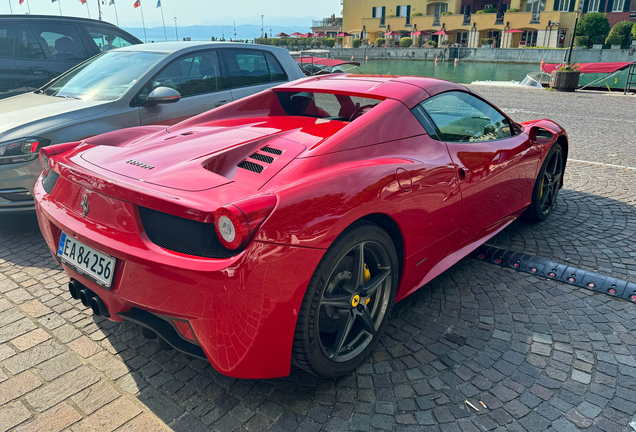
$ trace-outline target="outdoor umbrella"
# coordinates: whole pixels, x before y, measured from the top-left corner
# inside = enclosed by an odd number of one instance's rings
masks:
[[[293,33],[289,36],[294,36],[298,37],[302,35],[302,33],[296,32]]]
[[[449,33],[444,30],[439,30],[441,31],[434,32],[433,35],[443,36],[447,36],[451,33]]]
[[[401,33],[397,31],[391,31],[384,34],[386,36],[397,36],[401,35]]]
[[[312,34],[310,33],[305,33],[307,34],[302,34],[297,37],[301,38],[308,38],[312,36]]]
[[[280,33],[275,36],[276,37],[289,37],[289,35],[283,32]]]
[[[424,33],[428,33],[426,31],[418,30],[419,31],[415,31],[411,33],[411,35],[420,36],[426,34]]]
[[[327,34],[323,32],[319,32],[317,33],[312,35],[312,37],[326,37],[327,35]]]
[[[352,35],[346,32],[342,32],[338,34],[337,33],[337,37],[347,37],[352,36]]]
[[[507,30],[503,32],[505,33],[523,33],[523,31],[522,30],[514,29],[510,29],[512,30]]]

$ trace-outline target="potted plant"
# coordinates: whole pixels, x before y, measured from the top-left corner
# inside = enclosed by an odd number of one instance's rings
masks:
[[[489,38],[482,38],[480,42],[481,42],[481,47],[484,48],[492,48],[493,42],[494,42],[493,39]]]
[[[566,91],[570,92],[575,90],[578,85],[580,74],[580,64],[576,61],[567,62],[559,64],[555,70],[551,72],[550,85],[551,88],[558,91]]]

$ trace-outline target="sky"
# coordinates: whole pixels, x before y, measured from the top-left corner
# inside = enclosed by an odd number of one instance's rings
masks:
[[[178,26],[201,25],[230,25],[236,20],[236,25],[247,24],[261,25],[261,15],[264,15],[264,26],[291,26],[300,25],[307,28],[311,26],[311,20],[330,16],[334,14],[341,16],[340,0],[322,0],[318,1],[296,0],[247,0],[231,1],[191,0],[161,0],[166,26],[174,26],[174,17],[177,17]],[[78,0],[59,0],[55,2],[48,0],[27,0],[20,6],[18,0],[0,0],[0,14],[10,14],[10,4],[14,13],[28,13],[27,1],[32,14],[44,14],[59,15],[61,5],[63,15],[86,17],[97,18],[98,14],[98,1],[102,3],[102,19],[117,24],[114,6],[108,6],[109,0],[88,0],[88,8]],[[133,8],[134,0],[115,0],[120,27],[142,27],[141,8]],[[156,8],[157,0],[140,0],[142,4],[145,26],[149,28],[162,26],[161,9]]]

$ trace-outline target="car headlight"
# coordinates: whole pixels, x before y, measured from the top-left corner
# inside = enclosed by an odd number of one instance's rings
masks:
[[[13,164],[23,162],[28,162],[38,158],[39,149],[49,145],[52,141],[42,138],[21,138],[17,140],[7,141],[0,143],[0,165]]]

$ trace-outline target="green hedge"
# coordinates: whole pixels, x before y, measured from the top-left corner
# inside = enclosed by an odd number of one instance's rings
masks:
[[[353,48],[359,48],[361,45],[361,40],[359,39],[353,39],[353,40],[352,44]]]
[[[385,38],[376,38],[375,42],[374,42],[376,47],[382,47],[382,45],[384,45],[386,41]]]
[[[612,27],[606,40],[605,39],[605,44],[609,46],[614,45],[621,45],[621,48],[628,48],[630,41],[630,35],[634,27],[632,22],[628,21],[621,21],[616,24]]]
[[[510,9],[509,9],[505,12],[519,12],[520,10],[516,8],[512,8]]]
[[[436,41],[432,40],[428,40],[425,45],[428,46],[437,47],[437,45]]]
[[[412,44],[412,38],[408,37],[402,37],[399,42],[399,46],[402,47],[410,47]]]

